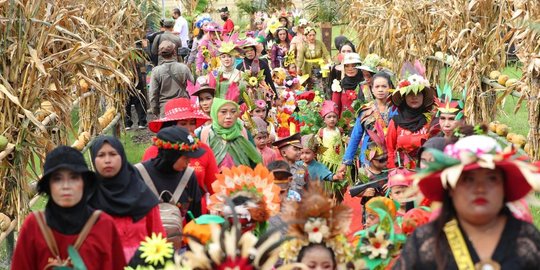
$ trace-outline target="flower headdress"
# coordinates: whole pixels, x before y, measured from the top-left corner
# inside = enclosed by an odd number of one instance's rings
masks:
[[[398,84],[396,91],[392,94],[391,99],[394,105],[398,107],[403,103],[404,97],[410,93],[412,93],[416,95],[422,92],[424,97],[423,106],[427,108],[433,105],[435,97],[435,91],[430,87],[430,83],[425,77],[425,73],[426,69],[417,59],[414,64],[407,62],[403,65],[401,72],[401,78],[403,78]]]
[[[205,13],[198,15],[196,19],[195,26],[198,28],[202,28],[205,23],[207,23],[212,22],[212,18],[211,18],[210,14],[206,13]]]
[[[498,168],[504,171],[506,178],[504,190],[504,194],[505,201],[510,202],[518,200],[524,197],[531,189],[540,190],[540,169],[532,164],[524,161],[527,157],[518,155],[515,150],[511,149],[503,150],[494,138],[483,135],[472,135],[459,140],[454,144],[446,146],[444,153],[436,149],[426,149],[434,156],[434,162],[428,163],[428,166],[415,175],[416,181],[422,192],[428,199],[435,201],[442,201],[445,191],[455,187],[463,172],[480,168],[484,168],[493,169]]]
[[[188,244],[190,248],[183,256],[182,266],[187,269],[210,270],[242,269],[243,270],[272,270],[278,259],[279,249],[284,240],[281,237],[281,232],[277,229],[270,231],[258,237],[251,232],[241,232],[239,223],[237,218],[234,218],[231,226],[227,223],[220,227],[212,223],[211,230],[211,244],[205,245],[193,238],[188,239]],[[276,269],[292,269],[294,268],[307,269],[303,264],[286,264]]]
[[[366,150],[365,153],[367,160],[372,160],[376,156],[382,155],[387,152],[385,138],[385,132],[382,126],[381,122],[377,121],[374,124],[374,130],[367,129],[368,134],[371,140],[371,141]]]
[[[280,208],[280,187],[274,184],[274,176],[263,165],[259,164],[254,170],[246,166],[242,165],[228,169],[224,169],[221,174],[216,175],[217,179],[211,186],[215,192],[210,198],[208,206],[211,212],[226,216],[230,216],[233,211],[226,205],[226,200],[229,199],[236,203],[235,210],[241,218],[247,219],[248,225],[257,226],[255,223],[262,223],[268,220],[272,216],[278,213]]]
[[[281,22],[280,24],[279,19],[274,16],[267,21],[267,23],[265,31],[267,34],[270,33],[273,35],[277,29],[281,26]]]
[[[386,59],[376,54],[368,54],[364,60],[362,61],[362,65],[357,68],[368,71],[372,73],[376,73],[380,70],[384,68],[391,68],[391,63]]]
[[[292,262],[297,260],[297,257],[302,248],[311,244],[319,244],[324,245],[332,250],[335,255],[338,266],[338,269],[346,269],[346,265],[353,260],[353,253],[345,235],[351,222],[352,212],[348,206],[337,204],[325,193],[320,183],[313,181],[303,195],[301,202],[291,201],[286,202],[283,212],[284,220],[290,222],[288,235],[295,238],[288,241],[283,245],[280,255],[286,262]]]
[[[153,137],[152,140],[154,145],[159,149],[172,149],[180,151],[184,151],[191,152],[196,150],[200,148],[200,146],[199,139],[195,137],[189,136],[190,140],[194,143],[188,144],[190,143],[171,142],[160,139],[157,137]]]
[[[452,100],[452,91],[451,87],[447,84],[445,84],[444,87],[437,86],[437,96],[440,98],[435,102],[438,108],[437,114],[437,118],[441,113],[450,114],[456,114],[456,120],[462,119],[463,115],[464,101],[466,97],[466,87],[462,92],[462,100]]]
[[[366,264],[369,269],[384,269],[390,262],[393,256],[399,252],[402,244],[406,241],[405,235],[396,233],[394,222],[396,210],[399,206],[395,201],[384,197],[374,197],[366,205],[371,212],[375,212],[379,217],[379,223],[367,229],[356,233],[360,237],[356,251],[358,255]]]
[[[234,56],[238,56],[240,52],[239,51],[239,50],[243,45],[246,42],[243,40],[239,40],[238,35],[239,37],[239,33],[235,33],[227,37],[226,35],[223,39],[224,40],[218,40],[217,39],[216,44],[218,48],[218,52],[222,54],[229,54]]]

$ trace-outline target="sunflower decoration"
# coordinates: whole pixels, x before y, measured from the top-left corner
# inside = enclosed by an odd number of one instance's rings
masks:
[[[317,181],[312,181],[300,202],[292,201],[287,201],[283,207],[283,216],[285,221],[290,223],[288,230],[288,234],[292,239],[284,243],[281,250],[280,255],[285,262],[292,262],[297,261],[297,257],[303,247],[313,244],[321,244],[331,249],[336,257],[336,261],[338,265],[337,269],[346,269],[347,264],[353,262],[354,258],[353,250],[347,240],[346,236],[352,217],[352,210],[347,206],[338,204],[329,197],[325,192],[321,184]]]
[[[255,88],[259,86],[265,79],[264,72],[265,71],[261,70],[256,74],[252,74],[252,73],[249,69],[242,74],[243,79],[247,82],[248,86],[248,87]]]
[[[163,237],[161,233],[152,233],[151,237],[146,237],[144,241],[142,241],[134,257],[130,262],[130,266],[125,268],[126,270],[141,269],[160,269],[165,268],[172,263],[171,261],[173,258],[174,250],[173,243],[167,241],[167,237]],[[178,269],[177,267],[172,269]]]
[[[287,68],[291,65],[296,63],[296,59],[295,52],[293,51],[288,51],[285,56],[284,61],[283,67]]]
[[[272,174],[260,163],[255,169],[242,165],[223,170],[222,174],[217,175],[217,180],[211,185],[215,192],[210,198],[208,207],[212,213],[217,214],[230,219],[236,212],[242,226],[242,231],[244,232],[253,230],[255,234],[262,234],[266,229],[266,223],[269,218],[279,212],[280,208],[280,188],[274,184],[274,179]],[[234,205],[233,209],[225,202],[230,199]]]

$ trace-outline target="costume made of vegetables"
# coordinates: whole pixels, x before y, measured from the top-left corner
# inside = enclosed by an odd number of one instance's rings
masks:
[[[408,168],[415,168],[415,158],[419,149],[424,141],[429,138],[432,117],[431,108],[434,103],[435,92],[423,75],[425,73],[425,69],[417,60],[414,65],[410,63],[405,63],[402,73],[406,79],[400,81],[398,87],[391,97],[393,104],[398,108],[399,114],[393,117],[388,126],[386,141],[388,153],[388,168],[395,168],[396,164]],[[410,108],[405,101],[405,97],[410,93],[416,94],[423,93],[423,104],[417,109]]]
[[[360,153],[359,158],[360,164],[367,164],[368,161],[363,153],[365,153],[371,140],[367,130],[375,131],[375,124],[377,123],[381,126],[383,131],[387,131],[388,124],[391,118],[398,114],[397,107],[395,107],[388,103],[386,111],[380,112],[375,102],[371,102],[362,106],[359,114],[357,118],[353,129],[351,133],[351,137],[343,158],[343,164],[349,165],[353,165],[359,146],[360,148]]]
[[[225,128],[219,125],[218,120],[218,112],[221,107],[226,104],[234,104],[238,110],[238,103],[220,98],[214,98],[211,110],[211,116],[213,120],[211,126],[203,128],[201,132],[201,139],[204,143],[208,144],[215,154],[216,160],[220,169],[241,165],[245,165],[253,167],[262,162],[262,158],[253,144],[249,141],[246,129],[243,126],[242,122],[237,119],[236,123],[230,128]]]
[[[320,68],[329,58],[329,54],[327,50],[325,45],[317,39],[313,45],[313,49],[311,49],[309,43],[305,43],[302,49],[298,50],[297,59],[297,67],[302,70],[302,74],[311,76],[312,68]]]

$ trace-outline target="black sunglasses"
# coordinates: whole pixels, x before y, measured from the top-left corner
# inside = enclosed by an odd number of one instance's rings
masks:
[[[384,158],[374,159],[375,160],[381,163],[386,162],[387,162],[388,158],[386,157],[382,157]]]

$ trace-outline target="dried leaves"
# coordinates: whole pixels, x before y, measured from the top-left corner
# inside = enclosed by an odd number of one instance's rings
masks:
[[[30,191],[28,181],[36,178],[47,150],[60,143],[67,143],[67,135],[71,128],[73,101],[81,95],[78,83],[80,79],[85,79],[94,93],[91,98],[98,101],[104,97],[107,101],[107,107],[122,108],[129,89],[133,88],[135,73],[135,61],[141,57],[134,43],[144,36],[144,20],[134,2],[118,0],[108,1],[88,0],[83,2],[75,0],[57,1],[23,0],[13,5],[14,1],[0,1],[0,105],[2,109],[0,116],[0,133],[7,137],[10,143],[16,144],[15,155],[9,160],[0,160],[0,187],[3,191],[0,195],[0,211],[14,217],[19,211],[26,212]],[[93,106],[81,106],[79,113],[96,120],[100,109],[97,102],[86,103],[83,98],[82,104],[87,103]],[[38,112],[42,112],[43,102],[59,117],[46,125]],[[100,131],[95,121],[85,125],[83,129],[94,134]]]

